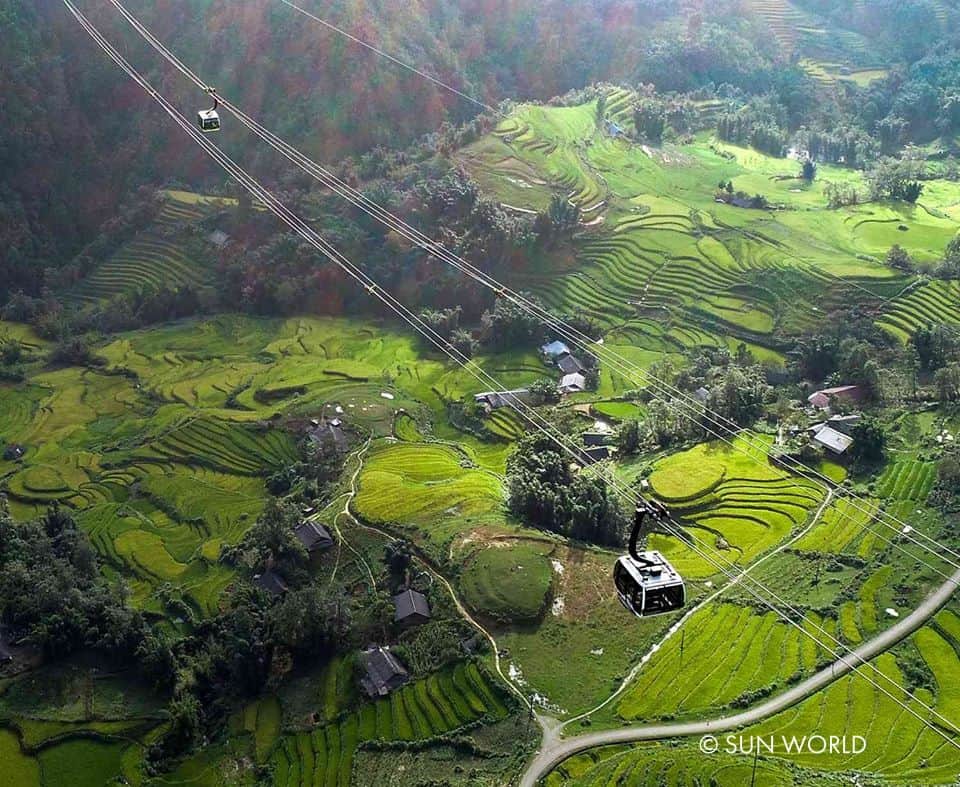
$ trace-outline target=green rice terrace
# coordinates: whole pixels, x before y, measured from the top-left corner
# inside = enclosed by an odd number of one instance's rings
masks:
[[[358,692],[354,657],[311,665],[230,715],[228,733],[163,776],[148,776],[141,761],[171,724],[159,700],[126,673],[102,674],[82,657],[0,682],[0,759],[18,784],[56,787],[82,762],[77,783],[338,785],[396,783],[395,772],[422,774],[422,783],[501,784],[517,778],[541,731],[525,704],[565,725],[563,734],[723,716],[755,705],[813,675],[834,660],[831,642],[852,648],[889,629],[940,583],[938,568],[878,519],[879,512],[910,518],[917,528],[942,539],[951,526],[929,501],[936,485],[936,440],[958,427],[953,411],[933,405],[896,421],[886,460],[869,476],[847,481],[844,465],[825,461],[820,469],[862,496],[854,500],[767,461],[775,436],[746,432],[728,442],[689,442],[580,470],[587,477],[614,475],[668,505],[685,533],[653,532],[648,540],[686,579],[687,612],[636,620],[623,609],[610,578],[620,552],[524,525],[507,508],[507,459],[528,428],[516,410],[497,407],[466,426],[453,416],[487,387],[470,372],[481,369],[510,389],[556,374],[532,347],[475,356],[466,370],[453,365],[395,326],[373,320],[303,316],[282,319],[224,314],[105,336],[94,344],[96,363],[79,366],[41,361],[52,346],[22,324],[0,322],[0,333],[28,355],[23,381],[0,383],[0,439],[23,448],[22,456],[0,460],[0,480],[14,518],[28,521],[55,504],[69,510],[98,553],[109,578],[125,580],[130,603],[172,632],[190,632],[218,614],[249,578],[225,557],[240,544],[268,505],[270,480],[301,460],[311,419],[339,418],[353,439],[330,498],[310,518],[331,528],[337,546],[310,562],[314,578],[361,594],[376,587],[387,544],[396,537],[409,542],[417,581],[429,587],[435,620],[398,636],[414,679],[388,696],[367,700]],[[798,164],[698,135],[686,143],[649,148],[604,133],[591,103],[572,107],[526,106],[455,156],[488,193],[512,208],[542,210],[560,193],[582,210],[572,244],[511,273],[510,284],[533,293],[555,311],[590,316],[610,347],[644,368],[698,348],[744,348],[769,369],[783,368],[790,343],[842,303],[856,302],[899,345],[930,320],[960,325],[957,284],[894,271],[882,261],[895,242],[917,260],[936,260],[957,229],[960,185],[939,180],[915,206],[871,203],[828,211],[824,192],[828,182],[864,187],[860,172],[823,165],[812,184],[797,177]],[[869,752],[850,759],[765,756],[756,771],[756,784],[826,784],[855,768],[895,783],[944,783],[960,774],[952,751],[893,701],[854,675],[755,725],[763,734],[820,726],[868,736]],[[179,231],[206,218],[211,202],[182,192],[169,192],[153,225],[135,234],[67,295],[79,305],[159,284],[209,283],[203,249]],[[745,783],[751,767],[740,757],[697,758],[685,741],[594,749],[566,760],[546,777],[546,785]],[[960,697],[954,689],[960,634],[955,604],[874,662],[908,704],[922,699],[950,718],[960,719]],[[647,401],[630,393],[643,383],[601,364],[597,391],[564,397],[555,412],[583,429],[644,419]],[[728,572],[746,571],[796,608],[790,621],[759,603],[746,581],[728,586]],[[755,210],[716,201],[716,183],[728,179],[774,206]],[[607,94],[607,117],[629,128],[634,93],[615,89]],[[439,668],[427,658],[424,638],[447,638],[459,657]]]
[[[801,179],[797,163],[717,141],[702,133],[691,143],[648,147],[605,132],[597,125],[595,102],[573,107],[522,107],[493,133],[462,150],[458,157],[469,173],[506,205],[521,209],[542,209],[558,190],[580,207],[582,228],[575,242],[576,255],[545,256],[538,270],[528,270],[513,280],[559,311],[587,313],[603,327],[607,344],[639,361],[649,351],[682,351],[693,346],[747,344],[760,359],[778,363],[784,338],[810,328],[841,300],[861,301],[876,314],[877,325],[903,341],[925,321],[959,322],[955,283],[910,278],[882,264],[888,248],[899,243],[917,260],[935,260],[957,229],[953,211],[960,195],[956,184],[936,180],[916,207],[892,203],[873,203],[828,210],[824,190],[831,182],[867,190],[860,173],[823,164],[812,184]],[[731,180],[743,191],[765,195],[770,209],[741,208],[715,201],[715,184]],[[629,131],[633,98],[628,90],[614,89],[606,94],[606,117]]]

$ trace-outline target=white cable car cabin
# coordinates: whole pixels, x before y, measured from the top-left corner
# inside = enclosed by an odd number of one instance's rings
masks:
[[[201,110],[198,113],[198,123],[201,130],[205,132],[214,132],[219,131],[221,127],[219,115],[215,109]]]
[[[208,110],[200,110],[198,113],[198,123],[200,130],[207,133],[219,131],[221,127],[221,124],[217,109],[219,101],[214,88],[208,88],[207,92],[213,97],[214,104],[212,108]]]
[[[614,569],[614,581],[619,599],[626,608],[638,617],[643,617],[672,612],[682,608],[685,603],[685,587],[682,577],[659,551],[637,552],[637,544],[646,514],[657,521],[669,515],[668,509],[658,504],[641,501],[637,509],[629,546],[629,554],[619,558]]]

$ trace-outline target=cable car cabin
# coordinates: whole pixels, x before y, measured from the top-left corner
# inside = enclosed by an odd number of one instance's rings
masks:
[[[200,129],[204,132],[215,132],[220,130],[221,126],[219,115],[214,108],[209,110],[202,110],[198,112],[198,122]]]
[[[614,568],[614,580],[619,599],[626,608],[638,617],[644,617],[671,612],[682,608],[685,603],[685,587],[682,578],[660,552],[654,551],[637,552],[637,557],[626,555],[619,558]]]

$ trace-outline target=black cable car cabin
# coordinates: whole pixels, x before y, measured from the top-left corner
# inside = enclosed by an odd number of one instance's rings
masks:
[[[620,602],[637,617],[644,617],[671,612],[682,608],[685,603],[685,586],[682,578],[661,553],[657,551],[637,552],[637,544],[646,514],[657,520],[670,516],[668,510],[659,504],[641,501],[637,509],[629,546],[629,554],[619,558],[614,569],[614,581]]]

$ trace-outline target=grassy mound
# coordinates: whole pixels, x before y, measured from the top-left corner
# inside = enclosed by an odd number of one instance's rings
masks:
[[[469,559],[460,579],[460,586],[467,604],[480,614],[504,622],[522,622],[537,618],[544,610],[552,582],[552,569],[548,556],[553,548],[549,545],[525,541],[511,544],[494,544],[476,553]]]

